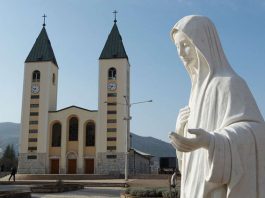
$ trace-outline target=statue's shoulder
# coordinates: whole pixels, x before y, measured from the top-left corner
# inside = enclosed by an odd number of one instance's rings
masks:
[[[242,86],[242,85],[245,86],[245,82],[240,76],[234,75],[232,76],[218,76],[213,78],[211,84],[212,84],[217,87],[227,87]]]

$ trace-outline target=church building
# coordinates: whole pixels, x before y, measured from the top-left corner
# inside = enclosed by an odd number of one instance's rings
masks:
[[[57,98],[59,67],[54,54],[51,43],[46,32],[45,23],[30,52],[25,61],[21,123],[21,130],[18,173],[46,174],[108,174],[115,173],[124,174],[125,166],[125,157],[126,153],[130,147],[130,137],[128,129],[130,121],[129,114],[130,94],[130,65],[115,18],[114,24],[99,58],[98,110],[91,110],[76,106],[71,106],[57,110]],[[150,156],[141,155],[141,168],[145,174],[150,170]],[[125,105],[118,104],[123,102]]]

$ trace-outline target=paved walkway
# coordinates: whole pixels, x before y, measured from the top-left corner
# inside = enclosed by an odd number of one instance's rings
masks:
[[[84,189],[75,191],[60,193],[52,193],[46,194],[36,193],[32,193],[32,198],[84,198],[88,197],[97,198],[120,197],[120,193],[126,189],[120,186],[122,183],[124,187],[125,179],[108,179],[104,180],[102,179],[100,180],[63,180],[64,182],[79,183],[83,184],[86,186]],[[0,191],[9,190],[29,190],[30,192],[30,187],[37,185],[40,183],[54,183],[56,180],[20,180],[16,182],[8,182],[6,178],[0,178]],[[129,179],[128,183],[130,187],[151,187],[155,188],[160,187],[168,187],[169,183],[168,179]]]
[[[89,197],[98,198],[117,197],[120,197],[120,193],[124,191],[124,188],[120,188],[116,187],[117,188],[109,187],[86,187],[86,188],[81,190],[68,192],[52,194],[37,194],[33,193],[32,196],[32,198],[85,198]]]
[[[98,180],[63,180],[63,182],[68,183],[77,183],[82,184],[88,187],[124,187],[127,182],[126,183],[124,179],[102,179]],[[16,180],[16,182],[10,181],[9,183],[8,178],[10,177],[2,177],[4,178],[0,178],[0,185],[4,185],[2,184],[9,185],[30,185],[37,184],[35,185],[41,184],[54,183],[58,181],[56,180]]]
[[[126,189],[119,187],[85,187],[84,189],[80,190],[67,192],[61,193],[33,193],[31,194],[32,198],[99,198],[116,197],[120,197],[120,193],[125,191],[124,190]],[[13,190],[24,190],[29,191],[31,185],[0,185],[0,191]]]

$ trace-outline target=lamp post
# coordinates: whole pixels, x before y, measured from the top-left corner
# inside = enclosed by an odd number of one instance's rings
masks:
[[[130,121],[132,118],[130,115],[130,109],[132,105],[141,104],[141,103],[154,102],[151,100],[143,101],[132,103],[130,103],[127,96],[124,96],[125,102],[126,103],[117,103],[119,102],[115,103],[121,105],[126,105],[127,117],[124,117],[124,119],[126,122],[126,127],[125,144],[125,181],[128,181],[128,135],[130,135]],[[108,104],[108,102],[107,101],[103,102]]]
[[[130,115],[130,109],[132,105],[143,103],[152,102],[152,100],[136,102],[134,103],[130,103],[127,97],[125,96],[124,96],[127,113],[127,117],[124,118],[124,120],[126,120],[127,124],[126,122],[126,127],[127,131],[126,129],[125,142],[125,150],[126,148],[125,153],[125,181],[128,181],[128,138],[130,134],[130,121],[132,118]]]

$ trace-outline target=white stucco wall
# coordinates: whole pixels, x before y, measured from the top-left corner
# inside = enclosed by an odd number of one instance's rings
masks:
[[[98,129],[99,133],[96,134],[101,136],[96,138],[97,140],[97,152],[106,152],[107,144],[106,140],[107,138],[107,105],[105,102],[107,101],[107,97],[108,89],[107,91],[108,75],[108,70],[112,67],[116,68],[117,73],[117,77],[116,81],[117,85],[117,89],[116,90],[117,94],[116,103],[125,103],[124,95],[129,98],[129,71],[130,67],[127,59],[100,59],[99,62],[99,99],[98,103],[99,109],[99,115],[98,121],[99,119]],[[125,149],[126,127],[126,122],[123,117],[127,117],[126,105],[121,105],[117,104],[117,124],[116,122],[117,129],[117,139],[116,144],[117,148],[116,152],[123,152],[127,149]]]

